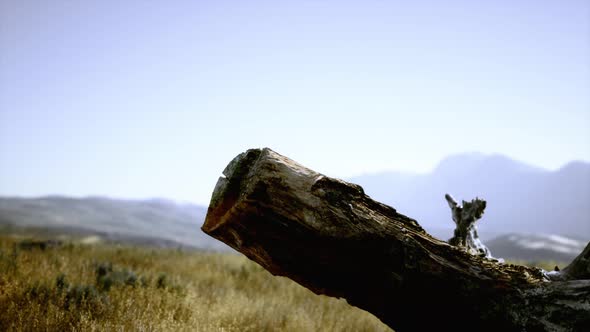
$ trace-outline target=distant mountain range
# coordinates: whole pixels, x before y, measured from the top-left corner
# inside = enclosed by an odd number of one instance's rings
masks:
[[[416,219],[426,229],[432,234],[444,240],[451,237],[454,226],[449,208],[444,198],[444,193],[450,193],[457,201],[473,199],[477,196],[488,201],[483,219],[479,223],[479,234],[484,240],[508,233],[539,233],[561,235],[588,242],[590,238],[590,164],[582,162],[572,162],[555,171],[549,171],[519,162],[500,155],[464,154],[446,158],[429,174],[407,174],[396,172],[386,172],[359,176],[348,179],[348,181],[361,185],[372,198],[390,205],[402,213]]]
[[[209,237],[200,230],[206,214],[206,208],[201,206],[186,204],[178,204],[172,201],[162,199],[142,200],[118,200],[100,197],[74,198],[54,196],[37,198],[0,198],[0,225],[6,227],[31,228],[45,230],[55,233],[86,235],[98,235],[101,239],[121,242],[156,245],[161,246],[177,246],[218,250],[230,247]]]
[[[488,206],[479,227],[479,233],[496,257],[530,260],[551,259],[559,261],[569,261],[579,253],[590,239],[590,164],[579,162],[571,163],[556,171],[552,172],[526,165],[501,156],[489,156],[471,154],[446,158],[431,174],[415,175],[391,172],[360,176],[348,180],[363,186],[366,193],[375,199],[395,207],[399,212],[416,219],[431,234],[443,240],[450,238],[453,228],[449,209],[444,198],[445,193],[451,193],[457,200],[464,199],[469,200],[477,196],[488,200]],[[207,211],[206,207],[189,204],[179,204],[165,199],[139,200],[118,200],[101,197],[76,198],[49,196],[37,198],[0,198],[0,228],[32,228],[57,234],[78,234],[108,241],[217,250],[231,250],[228,246],[204,234],[200,229]]]
[[[171,247],[197,248],[220,251],[231,250],[228,246],[204,234],[200,229],[206,215],[206,208],[197,205],[181,204],[161,199],[141,201],[129,200],[118,200],[95,197],[78,199],[65,197],[53,196],[27,199],[21,198],[0,198],[0,231],[33,234],[78,237],[84,243],[92,243],[97,241]],[[569,262],[583,250],[586,242],[579,240],[556,235],[526,234],[512,234],[503,235],[486,242],[494,256],[507,259],[532,261],[551,260],[559,262]]]

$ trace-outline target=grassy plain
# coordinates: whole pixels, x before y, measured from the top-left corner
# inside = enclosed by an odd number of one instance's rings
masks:
[[[287,278],[275,277],[241,255],[125,246],[100,243],[91,237],[75,242],[56,243],[43,241],[35,242],[25,237],[0,235],[0,331],[318,331],[392,331],[371,314],[347,304],[345,300],[316,295]],[[563,268],[563,264],[551,262],[532,264],[550,270],[556,265]]]
[[[274,277],[257,265],[242,256],[235,255],[101,244],[67,243],[53,246],[50,242],[44,249],[37,243],[14,237],[0,236],[0,331],[392,331],[371,314],[349,305],[343,300],[316,295],[286,278]]]

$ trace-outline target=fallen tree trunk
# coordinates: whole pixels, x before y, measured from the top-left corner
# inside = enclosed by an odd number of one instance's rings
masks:
[[[399,213],[393,208],[375,201],[366,195],[360,186],[324,176],[268,149],[253,149],[239,155],[226,167],[214,190],[203,230],[255,261],[273,274],[289,277],[318,294],[344,298],[351,304],[370,312],[397,331],[428,331],[435,325],[439,330],[570,331],[590,330],[590,280],[570,280],[588,278],[590,246],[561,275],[557,272],[547,273],[540,269],[500,263],[475,255],[432,237],[423,230],[416,221]]]

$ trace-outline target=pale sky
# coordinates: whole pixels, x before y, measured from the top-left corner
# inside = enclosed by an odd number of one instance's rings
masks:
[[[82,196],[99,195],[126,198],[164,197],[207,205],[220,172],[234,156],[252,147],[268,147],[324,174],[344,178],[363,173],[390,170],[428,172],[447,155],[466,152],[498,153],[552,170],[572,160],[590,160],[590,1],[581,1],[106,1],[50,1],[0,0],[0,195],[33,196],[51,194]]]

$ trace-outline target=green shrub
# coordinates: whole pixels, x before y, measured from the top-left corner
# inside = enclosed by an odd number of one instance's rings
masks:
[[[158,277],[156,283],[156,287],[159,288],[166,288],[169,286],[167,276],[165,273],[161,273]]]
[[[84,310],[85,309],[97,310],[99,307],[101,310],[104,305],[108,304],[108,298],[105,294],[101,294],[94,285],[77,285],[69,288],[66,294],[64,304],[65,309],[75,308]]]
[[[67,281],[65,274],[62,273],[58,275],[58,276],[56,279],[56,287],[59,292],[63,291],[68,289],[69,285],[69,284]]]
[[[51,301],[55,297],[55,293],[53,289],[44,283],[37,282],[31,285],[26,288],[24,292],[25,298],[31,301],[35,301],[40,303],[45,304]]]
[[[147,285],[147,278],[139,276],[133,271],[125,268],[120,270],[114,269],[111,262],[98,264],[95,270],[96,278],[96,285],[100,290],[109,291],[114,286],[129,286],[134,287],[138,285]]]

